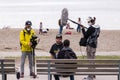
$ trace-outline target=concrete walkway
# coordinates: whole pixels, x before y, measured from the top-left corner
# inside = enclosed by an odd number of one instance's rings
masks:
[[[26,74],[24,78],[18,79],[21,80],[48,80],[48,76],[46,75],[38,75],[36,79],[35,77],[35,79],[31,77],[27,74]],[[96,76],[96,79],[93,80],[117,80],[117,76],[109,76],[105,75],[107,76]],[[17,80],[16,77],[16,75],[7,75],[7,80]],[[79,76],[81,75],[77,76],[79,75],[75,76],[75,80],[83,80],[84,77],[87,77],[85,76]],[[70,80],[68,76],[67,78],[60,77],[60,80]],[[2,80],[1,76],[0,75],[0,80]],[[54,80],[54,76],[53,79],[51,80]]]
[[[0,52],[0,57],[17,57],[21,56],[21,52]],[[120,51],[115,51],[117,52],[96,52],[96,55],[105,55],[103,56],[108,55],[110,55],[108,56],[113,55],[119,55],[120,57]],[[37,56],[49,56],[51,55],[47,52],[39,51],[41,52],[36,51],[35,54]],[[75,52],[77,56],[86,55],[86,53],[84,52],[80,53],[82,52]]]

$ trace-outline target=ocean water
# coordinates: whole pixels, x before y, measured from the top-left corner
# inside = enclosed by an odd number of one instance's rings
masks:
[[[102,30],[103,29],[109,29],[111,30],[116,29],[116,30],[120,29],[120,0],[58,0],[23,0],[17,1],[19,0],[0,0],[0,28],[6,27],[19,28],[24,28],[25,21],[30,20],[32,21],[33,25],[32,27],[35,28],[39,28],[40,21],[41,22],[43,22],[43,27],[46,28],[55,29],[59,28],[58,23],[58,19],[62,18],[61,17],[61,12],[63,8],[67,8],[69,12],[69,18],[75,21],[77,21],[78,17],[81,17],[82,21],[82,25],[83,23],[86,27],[87,25],[87,19],[89,16],[96,17],[96,24],[99,24]],[[76,28],[77,26],[77,25],[72,23],[68,21],[69,22],[71,27]]]

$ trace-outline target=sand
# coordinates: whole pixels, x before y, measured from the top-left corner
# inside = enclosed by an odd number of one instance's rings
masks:
[[[120,51],[120,39],[119,34],[120,36],[120,30],[101,30],[100,36],[98,40],[98,46],[97,51],[100,52],[105,52]],[[6,52],[9,51],[20,51],[19,36],[19,34],[22,29],[18,28],[10,28],[6,29],[0,29],[0,51]],[[40,39],[40,41],[38,45],[36,46],[36,50],[38,51],[42,51],[49,52],[50,48],[51,47],[54,42],[55,44],[55,37],[57,33],[58,35],[58,30],[56,29],[50,29],[47,34],[38,34],[38,29],[35,29],[37,35]],[[79,41],[82,36],[82,33],[77,33],[75,29],[71,30],[68,30],[64,29],[63,32],[63,40],[68,39],[69,39],[71,43],[70,46],[73,50],[79,52],[80,50]],[[68,31],[71,31],[72,33],[71,35],[67,35],[64,33]],[[85,47],[82,47],[82,50],[85,51]]]

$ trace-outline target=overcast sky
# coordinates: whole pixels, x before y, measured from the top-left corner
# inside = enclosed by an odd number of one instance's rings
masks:
[[[16,6],[17,8],[18,6],[18,10],[22,8],[23,6],[25,9],[25,6],[27,11],[27,7],[39,7],[40,9],[44,7],[44,9],[45,11],[53,9],[54,10],[58,10],[59,8],[66,7],[71,5],[73,8],[70,8],[74,10],[74,11],[81,10],[92,10],[90,9],[99,10],[116,11],[120,11],[120,0],[0,0],[0,10],[2,7],[2,11],[4,11],[8,8],[10,10],[14,10]],[[53,7],[56,6],[58,7]]]
[[[120,15],[120,0],[0,0],[0,20],[1,23],[5,22],[6,18],[10,17],[6,15],[9,15],[10,13],[12,17],[9,18],[12,18],[13,16],[12,14],[15,14],[19,16],[21,14],[25,14],[29,13],[30,14],[39,13],[37,14],[46,13],[44,14],[49,13],[49,17],[50,16],[51,16],[50,14],[54,14],[59,15],[61,14],[57,14],[55,13],[60,13],[61,11],[64,7],[68,8],[68,9],[70,13],[70,18],[76,19],[78,16],[75,15],[86,16],[87,16],[87,17],[91,15],[93,16],[96,15],[94,16],[99,16],[99,23],[102,24],[102,23],[105,24],[106,26],[113,25],[118,26],[120,25],[119,21],[120,21],[119,13]],[[111,23],[112,22],[106,22],[104,21],[102,22],[102,20],[107,20],[110,16],[113,20],[113,22]],[[1,18],[5,18],[4,19],[4,21],[1,19]],[[57,18],[60,16],[56,16]],[[107,25],[108,23],[109,25]],[[101,17],[102,16],[104,17]],[[112,24],[110,24],[109,23],[110,23]]]

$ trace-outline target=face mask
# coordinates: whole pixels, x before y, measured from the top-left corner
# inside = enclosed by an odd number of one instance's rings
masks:
[[[31,29],[31,28],[28,28],[26,29],[29,34]]]
[[[27,31],[30,31],[32,29],[28,28],[27,27]]]
[[[90,26],[93,24],[91,22],[87,24]]]

